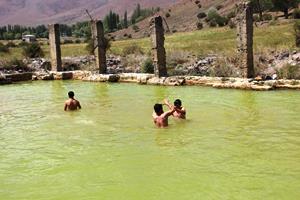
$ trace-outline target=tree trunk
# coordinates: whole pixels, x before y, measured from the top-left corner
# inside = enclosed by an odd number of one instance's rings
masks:
[[[263,19],[263,12],[261,7],[260,0],[257,0],[257,3],[259,15],[260,21],[264,20]]]
[[[284,12],[285,19],[288,19],[289,15],[289,13],[288,9],[285,9]]]

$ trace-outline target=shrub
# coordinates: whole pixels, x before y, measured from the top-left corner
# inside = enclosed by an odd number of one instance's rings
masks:
[[[73,40],[69,39],[65,39],[63,42],[63,44],[73,44],[74,43]]]
[[[218,14],[216,9],[214,8],[210,8],[208,12],[207,17],[208,21],[210,21],[214,19],[218,16],[220,15]]]
[[[269,21],[273,19],[271,18],[273,18],[271,14],[265,13],[264,13],[262,17],[263,21]]]
[[[254,22],[259,22],[260,20],[260,19],[259,15],[255,14],[254,16],[253,14],[253,18]]]
[[[9,48],[15,48],[17,46],[14,42],[10,41],[5,45]]]
[[[208,22],[208,23],[210,27],[216,27],[217,25],[217,23],[215,19],[212,20]]]
[[[228,22],[228,19],[227,18],[220,15],[219,14],[216,9],[212,8],[213,9],[210,9],[208,13],[207,18],[208,21],[210,26],[213,27],[217,25],[221,26],[225,26]],[[211,22],[213,23],[210,23]]]
[[[295,37],[295,42],[297,47],[300,47],[300,20],[297,20],[294,25]]]
[[[14,59],[7,61],[4,63],[4,68],[8,70],[17,70],[15,71],[21,70],[28,71],[29,69],[25,63],[21,60],[14,58]]]
[[[236,25],[233,20],[230,19],[228,23],[228,26],[232,29],[236,28]]]
[[[198,4],[198,8],[201,9],[202,7],[202,5],[200,4]]]
[[[40,43],[35,42],[33,43],[29,43],[26,45],[22,47],[23,53],[24,56],[29,58],[33,58],[42,57],[44,56],[44,53],[40,45],[38,44]]]
[[[123,54],[124,56],[132,54],[143,54],[143,51],[141,47],[134,43],[128,46],[123,49]]]
[[[225,17],[220,16],[216,18],[216,22],[220,27],[224,26],[228,24],[228,19]]]
[[[205,12],[201,12],[197,15],[198,19],[202,19],[208,16],[207,15]]]
[[[132,29],[136,32],[140,31],[139,30],[139,27],[137,25],[133,25]]]
[[[231,19],[236,17],[236,12],[235,11],[231,11],[227,16],[228,19]]]
[[[295,9],[293,12],[293,18],[296,19],[300,19],[300,9]]]
[[[143,74],[144,73],[154,73],[154,66],[152,61],[153,60],[149,58],[148,59],[147,58],[143,64],[142,69]]]
[[[76,39],[75,42],[76,44],[80,44],[81,42],[81,40],[80,39]]]
[[[198,0],[196,0],[195,3],[195,4],[199,5],[200,1]]]
[[[0,42],[0,53],[9,53],[9,48],[7,46]]]
[[[216,8],[217,10],[221,10],[223,7],[223,5],[218,5]]]
[[[197,22],[197,29],[199,30],[203,29],[203,23],[201,22]]]
[[[92,55],[94,54],[95,48],[94,43],[92,39],[89,39],[87,42],[87,43],[86,47],[85,47],[89,54]],[[111,40],[106,37],[104,37],[104,45],[105,51],[108,51],[110,49],[111,45]]]
[[[282,67],[282,68],[278,70],[278,77],[282,79],[282,78],[291,79],[300,79],[300,65],[292,65],[288,64]]]
[[[171,16],[169,12],[168,11],[165,15],[166,18],[169,18]]]
[[[23,41],[19,43],[18,46],[22,48],[23,47],[27,45],[28,43]]]

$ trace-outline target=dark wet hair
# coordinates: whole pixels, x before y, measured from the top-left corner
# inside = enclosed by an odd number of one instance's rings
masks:
[[[155,111],[157,115],[159,115],[163,113],[163,105],[161,104],[155,104],[154,107],[154,111]]]
[[[74,98],[74,94],[75,95],[73,91],[72,91],[68,92],[69,99],[70,98]]]
[[[174,106],[177,107],[181,107],[182,105],[182,103],[180,99],[178,99],[174,101]]]

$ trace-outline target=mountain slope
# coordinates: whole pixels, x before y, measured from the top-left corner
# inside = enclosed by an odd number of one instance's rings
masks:
[[[0,0],[0,25],[11,24],[34,25],[52,23],[71,23],[88,19],[85,13],[85,9],[89,10],[95,18],[101,18],[105,15],[111,10],[123,14],[127,9],[130,13],[136,6],[138,2],[144,7],[164,7],[169,6],[175,3],[180,0],[83,0],[21,0]]]
[[[201,12],[207,13],[209,9],[213,7],[215,8],[220,6],[220,10],[218,12],[223,15],[228,13],[233,10],[236,4],[242,0],[182,0],[177,3],[170,6],[170,7],[163,9],[159,14],[165,18],[168,26],[171,32],[175,32],[179,31],[180,32],[197,30],[197,22],[199,22],[197,15]],[[128,29],[121,30],[112,34],[117,39],[121,39],[126,38],[129,34],[133,38],[138,38],[147,37],[149,34],[149,23],[150,17],[136,24],[140,31],[135,31],[132,27],[126,28]],[[165,22],[165,29],[168,29]]]

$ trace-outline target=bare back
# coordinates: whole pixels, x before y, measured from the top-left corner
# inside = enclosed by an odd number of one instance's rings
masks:
[[[65,106],[64,110],[66,111],[68,110],[73,111],[79,109],[81,109],[81,106],[79,101],[75,99],[71,99],[71,98],[65,102]]]
[[[167,127],[168,125],[168,120],[169,116],[171,116],[174,112],[174,110],[173,110],[166,112],[160,115],[157,115],[154,111],[153,114],[153,119],[156,126],[160,128]]]

